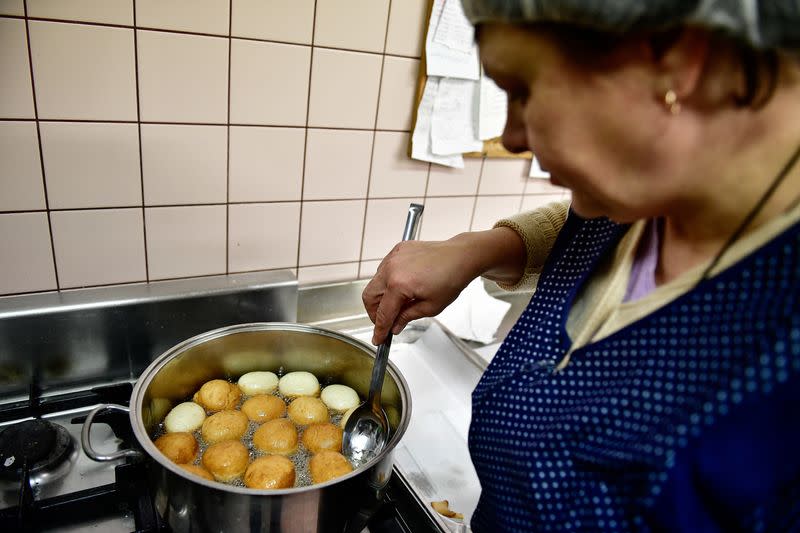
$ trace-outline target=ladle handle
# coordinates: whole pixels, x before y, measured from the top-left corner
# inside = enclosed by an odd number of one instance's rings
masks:
[[[389,331],[383,343],[378,346],[371,379],[368,402],[372,411],[379,414],[381,409],[380,402],[380,392],[382,388],[383,382],[393,335],[391,331]],[[419,223],[424,207],[422,204],[411,203],[409,207],[407,217],[403,234],[402,241],[414,240],[418,229]]]

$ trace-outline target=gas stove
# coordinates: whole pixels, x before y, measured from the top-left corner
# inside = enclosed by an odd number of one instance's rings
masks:
[[[293,322],[297,320],[297,282],[288,273],[252,273],[245,274],[7,298],[0,298],[0,531],[100,531],[112,533],[166,532],[170,530],[158,514],[148,484],[150,462],[127,459],[100,463],[90,460],[81,448],[81,433],[86,415],[99,404],[128,404],[135,380],[152,360],[168,348],[199,333],[228,325],[252,322]],[[401,473],[396,470],[384,494],[351,519],[347,533],[439,533],[443,531]],[[95,418],[89,436],[93,447],[102,454],[138,447],[126,412],[107,411]]]
[[[98,404],[111,403],[126,405],[132,391],[132,382],[123,382],[44,398],[34,393],[29,400],[8,406],[0,415],[0,531],[34,531],[73,532],[91,530],[113,533],[153,533],[170,531],[157,514],[147,482],[147,463],[124,460],[108,463],[98,463],[91,460],[80,450],[81,431],[86,414]],[[354,519],[349,532],[383,533],[440,532],[400,474],[395,472],[383,497]],[[136,446],[127,413],[111,411],[96,417],[91,429],[91,441],[98,450],[111,452]]]

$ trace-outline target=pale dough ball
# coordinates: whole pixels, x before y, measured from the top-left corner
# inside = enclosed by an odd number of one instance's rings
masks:
[[[279,455],[271,455],[256,459],[248,466],[244,476],[244,482],[247,487],[255,489],[282,489],[294,487],[295,481],[295,467],[291,460]]]
[[[241,408],[242,412],[251,420],[257,423],[262,423],[274,419],[283,417],[286,413],[286,404],[282,399],[276,396],[268,395],[258,395],[252,397],[245,401]]]
[[[290,419],[297,424],[302,426],[317,423],[327,422],[329,419],[328,409],[322,401],[317,398],[306,396],[302,396],[292,401],[288,408],[288,414]]]
[[[206,417],[206,413],[203,407],[193,402],[184,402],[173,408],[167,415],[164,420],[165,429],[169,432],[191,432],[201,427]]]
[[[278,385],[280,393],[287,397],[293,398],[303,396],[318,396],[320,387],[318,379],[312,373],[303,371],[289,372],[281,378]]]
[[[227,440],[237,440],[241,438],[248,429],[248,417],[240,411],[232,410],[224,410],[209,416],[202,425],[201,433],[203,438],[207,443],[211,444]]]
[[[354,407],[347,410],[342,417],[341,421],[340,422],[340,426],[344,429],[348,420],[353,413],[357,408],[358,407]]]
[[[289,455],[293,453],[297,450],[298,440],[297,430],[293,424],[287,418],[278,418],[265,423],[253,434],[253,443],[256,448],[264,452],[285,455]]]
[[[176,432],[174,433],[167,433],[159,437],[154,443],[157,448],[168,458],[172,461],[178,464],[191,463],[196,459],[199,448],[199,446],[195,438],[191,433],[185,432]]]
[[[214,478],[210,472],[204,468],[200,466],[192,464],[180,464],[179,466],[186,471],[205,479],[210,481],[214,481]]]
[[[321,393],[321,400],[331,409],[337,412],[345,412],[350,409],[356,407],[361,403],[358,395],[355,390],[347,386],[338,384],[334,384],[324,388]]]
[[[202,459],[202,464],[214,477],[218,481],[225,482],[229,482],[241,477],[245,471],[249,461],[249,453],[246,447],[239,440],[228,440],[211,445],[204,453]]]
[[[264,371],[256,371],[243,374],[238,381],[238,385],[244,394],[250,396],[260,394],[269,394],[273,392],[277,389],[279,380],[277,375],[272,372]]]
[[[309,470],[312,481],[315,484],[323,483],[332,479],[345,475],[353,470],[351,465],[347,459],[340,453],[333,451],[322,451],[312,457],[309,463]]]
[[[331,423],[322,423],[318,424],[312,424],[305,429],[302,436],[302,444],[313,454],[327,450],[340,452],[342,447],[343,432],[341,428]]]
[[[237,405],[241,396],[241,392],[238,386],[221,379],[216,379],[203,384],[193,398],[194,401],[204,407],[211,412],[220,411],[226,409],[234,409]]]

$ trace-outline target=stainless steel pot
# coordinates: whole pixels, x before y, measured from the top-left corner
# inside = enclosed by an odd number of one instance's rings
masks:
[[[157,510],[175,532],[225,531],[300,532],[339,532],[352,530],[355,517],[371,506],[389,480],[393,464],[392,453],[408,425],[411,409],[408,386],[395,366],[390,361],[382,392],[382,400],[393,433],[386,449],[374,459],[354,472],[323,484],[284,490],[255,490],[207,481],[189,474],[161,454],[150,437],[172,407],[188,398],[206,381],[218,378],[236,379],[244,373],[256,370],[279,372],[305,370],[314,373],[322,383],[335,382],[353,387],[362,397],[366,397],[375,353],[372,346],[342,334],[321,328],[287,323],[257,323],[226,327],[198,335],[172,348],[156,359],[143,373],[134,387],[129,408],[116,405],[100,405],[90,413],[83,427],[82,444],[85,452],[92,460],[107,461],[128,457],[149,460],[150,482]],[[94,451],[89,440],[89,432],[94,416],[107,409],[129,411],[130,422],[141,450],[124,450],[105,456]]]

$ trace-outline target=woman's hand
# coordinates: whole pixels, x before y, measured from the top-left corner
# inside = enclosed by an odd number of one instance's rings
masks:
[[[399,243],[382,261],[375,275],[363,292],[362,298],[369,316],[375,325],[372,342],[377,345],[383,341],[390,330],[397,335],[410,320],[437,315],[458,296],[463,289],[477,276],[484,275],[494,280],[513,283],[521,277],[524,271],[526,256],[524,244],[516,232],[507,228],[497,228],[489,231],[464,233],[445,241],[424,242],[420,241],[407,241]]]

